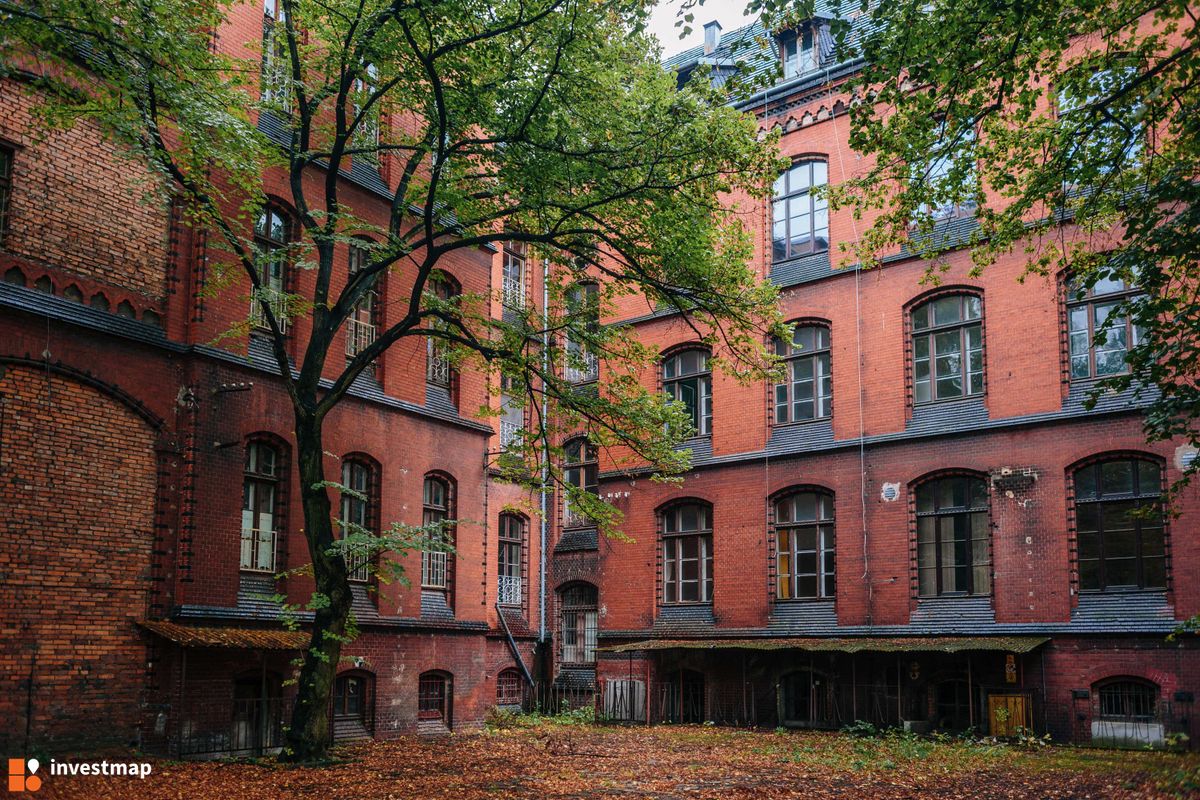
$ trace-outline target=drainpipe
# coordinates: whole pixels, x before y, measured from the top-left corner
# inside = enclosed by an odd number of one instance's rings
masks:
[[[544,648],[546,637],[546,578],[547,560],[546,551],[548,535],[548,497],[549,465],[549,443],[543,437],[543,462],[541,472],[540,510],[539,583],[539,646]],[[543,310],[543,345],[542,366],[544,375],[548,373],[550,367],[549,360],[548,278],[549,272],[548,259],[542,258],[543,288],[542,294]],[[542,409],[542,419],[544,425],[548,412],[548,403],[543,390]]]

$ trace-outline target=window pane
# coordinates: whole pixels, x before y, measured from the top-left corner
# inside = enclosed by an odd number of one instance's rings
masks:
[[[1124,460],[1104,462],[1100,466],[1100,480],[1101,490],[1104,495],[1133,493],[1133,465],[1131,461]]]
[[[1139,485],[1138,490],[1140,494],[1158,494],[1161,490],[1161,471],[1158,465],[1150,461],[1138,460],[1137,464]]]
[[[939,298],[933,301],[933,310],[934,324],[940,325],[962,321],[962,297],[957,295]]]

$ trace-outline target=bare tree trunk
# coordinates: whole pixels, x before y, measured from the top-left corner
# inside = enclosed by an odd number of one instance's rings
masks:
[[[297,694],[282,760],[297,762],[317,761],[326,758],[331,739],[329,703],[351,606],[351,598],[345,563],[339,554],[329,552],[334,542],[330,497],[324,485],[322,434],[322,424],[299,410],[296,416],[297,445],[305,530],[317,593],[329,601],[316,603],[311,640],[305,653],[299,677]]]

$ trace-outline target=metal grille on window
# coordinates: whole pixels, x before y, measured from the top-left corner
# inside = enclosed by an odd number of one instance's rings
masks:
[[[525,522],[522,518],[509,514],[500,515],[497,602],[503,605],[521,605],[523,597],[522,575]]]
[[[373,286],[360,299],[355,305],[346,323],[346,354],[348,362],[373,343],[377,333],[377,314],[378,296]],[[369,251],[364,247],[351,244],[349,250],[349,277],[352,278],[367,265]]]
[[[266,572],[270,573],[275,571],[277,533],[276,528],[276,510],[279,479],[279,456],[275,448],[263,442],[252,442],[247,446],[244,469],[243,502],[240,553],[240,569],[247,571]]]
[[[355,153],[352,157],[375,165],[379,164],[380,122],[381,118],[378,101],[367,108],[378,81],[378,68],[371,63],[364,67],[364,75],[354,81],[354,116],[360,118],[353,136],[353,147],[361,152]]]
[[[598,619],[598,596],[595,587],[588,585],[574,585],[565,589],[561,596],[561,626],[562,660],[564,664],[587,664],[595,662],[595,650],[597,641]]]
[[[566,335],[566,362],[564,366],[564,377],[569,381],[575,383],[588,383],[598,379],[599,359],[587,342],[587,338],[598,331],[599,323],[599,290],[597,284],[578,284],[567,291],[567,315],[569,324]]]
[[[452,369],[448,353],[448,346],[445,340],[435,337],[430,337],[426,339],[427,345],[427,382],[440,387],[449,388],[452,382]],[[441,301],[446,301],[452,298],[456,293],[452,286],[445,280],[431,280],[429,284],[429,291]],[[434,322],[440,327],[445,327],[445,322]]]
[[[518,311],[523,310],[525,306],[525,290],[526,246],[525,242],[509,241],[504,245],[502,275],[502,304],[507,308]]]
[[[675,354],[663,361],[663,386],[666,393],[671,399],[682,404],[690,418],[695,435],[702,436],[711,434],[713,409],[712,396],[712,384],[708,351],[692,349]]]
[[[1116,458],[1085,466],[1075,471],[1074,476],[1077,552],[1080,591],[1100,591],[1116,589],[1161,589],[1167,586],[1166,541],[1161,501],[1162,471],[1158,464],[1144,459]]]
[[[419,677],[418,690],[418,718],[422,720],[440,720],[444,722],[447,717],[447,679],[441,675],[433,674],[424,674]]]
[[[834,523],[833,498],[828,494],[812,492],[800,492],[786,497],[775,504],[777,548],[777,600],[831,598],[835,597],[835,565],[836,553]]]
[[[519,443],[525,427],[525,415],[524,396],[518,393],[518,388],[506,377],[502,377],[501,384],[500,444],[502,449],[506,449]]]
[[[289,111],[291,95],[290,69],[287,51],[286,32],[286,12],[282,0],[264,0],[261,78],[261,102],[272,105],[285,112]]]
[[[10,148],[0,146],[0,240],[2,240],[8,228],[8,212],[12,189],[14,151]]]
[[[598,494],[598,459],[595,447],[582,437],[569,441],[564,447],[564,482],[581,490],[594,495]],[[586,527],[592,523],[585,513],[573,505],[568,497],[564,502],[564,517],[563,524],[565,528]]]
[[[712,600],[713,575],[711,510],[708,506],[696,503],[685,503],[663,513],[663,603],[706,603]]]
[[[372,526],[369,499],[362,499],[371,497],[371,470],[368,465],[354,461],[348,461],[343,463],[342,480],[343,485],[363,497],[358,497],[344,492],[341,497],[341,509],[342,535],[370,533]],[[368,581],[370,577],[370,563],[371,555],[369,549],[361,548],[358,551],[344,555],[349,579],[353,581]]]
[[[287,217],[277,208],[268,205],[261,213],[255,225],[256,264],[259,280],[259,286],[251,302],[251,321],[256,328],[265,329],[269,327],[261,303],[266,301],[281,331],[287,330],[286,302],[286,276],[290,230]]]
[[[448,484],[437,477],[425,478],[423,493],[423,525],[428,526],[443,525],[450,517],[449,505],[450,501]],[[446,590],[448,586],[448,551],[433,549],[424,549],[422,553],[422,587],[427,589]],[[448,535],[443,526],[426,534],[436,543],[448,543]]]
[[[920,596],[957,595],[983,595],[991,592],[991,560],[988,519],[988,497],[986,483],[981,479],[968,476],[953,476],[927,482],[916,488],[918,583]]]
[[[922,403],[980,395],[984,390],[982,316],[981,299],[976,295],[954,294],[933,299],[914,308],[911,317],[913,336],[913,380],[914,402]]]

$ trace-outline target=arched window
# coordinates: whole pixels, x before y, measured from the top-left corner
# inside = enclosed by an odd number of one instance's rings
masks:
[[[937,297],[914,307],[911,313],[913,357],[913,382],[914,402],[923,403],[979,395],[984,391],[982,316],[981,297],[969,294],[950,294]]]
[[[247,444],[245,454],[243,484],[243,502],[240,556],[240,568],[245,571],[274,573],[276,567],[276,554],[279,523],[279,503],[282,462],[279,449],[264,441],[252,441]]]
[[[1140,679],[1122,678],[1109,681],[1099,685],[1097,691],[1099,702],[1099,718],[1105,720],[1139,722],[1156,720],[1159,689],[1155,684]]]
[[[522,706],[524,699],[524,682],[520,672],[514,668],[508,668],[501,671],[497,677],[497,704],[501,706]]]
[[[566,307],[568,327],[566,334],[566,362],[563,376],[569,381],[575,383],[590,383],[598,379],[598,356],[589,346],[587,337],[595,335],[599,326],[599,286],[594,283],[580,283],[569,288],[566,294]]]
[[[341,484],[352,492],[342,492],[340,506],[340,520],[343,536],[350,534],[377,533],[373,508],[377,485],[372,466],[362,459],[348,459],[343,462]],[[369,550],[363,549],[353,554],[345,554],[348,579],[354,581],[369,581],[371,554]]]
[[[285,296],[288,264],[288,248],[291,232],[290,217],[277,206],[268,204],[262,210],[255,224],[254,241],[256,248],[256,268],[259,281],[258,293],[251,302],[251,320],[256,327],[264,329],[269,327],[261,303],[265,300],[282,331],[287,327]]]
[[[675,353],[663,360],[663,389],[670,398],[684,405],[694,429],[694,435],[702,436],[711,434],[713,406],[712,399],[712,385],[708,351],[694,348]]]
[[[0,240],[2,240],[9,226],[9,219],[8,214],[10,197],[12,192],[14,152],[12,148],[0,145]],[[8,280],[6,275],[5,281],[13,282]]]
[[[596,587],[588,584],[573,584],[560,591],[560,626],[561,656],[563,664],[591,664],[595,662],[595,651],[597,639],[598,617],[598,593]]]
[[[427,534],[432,544],[422,552],[422,588],[449,593],[452,585],[451,560],[447,549],[440,549],[453,544],[451,532],[447,528],[447,522],[452,519],[452,501],[451,486],[448,481],[438,476],[426,476],[423,486],[423,526],[441,526]]]
[[[377,88],[379,75],[378,68],[373,64],[366,64],[360,76],[355,79],[353,85],[353,113],[356,118],[361,117],[359,124],[353,135],[353,146],[362,152],[355,153],[353,158],[362,160],[377,167],[379,163],[379,152],[381,120],[380,103],[375,103],[364,113],[364,109]]]
[[[450,703],[452,679],[447,673],[437,672],[427,672],[419,675],[418,688],[418,717],[420,721],[433,722],[439,722],[449,728],[450,722]]]
[[[1124,457],[1107,459],[1081,467],[1073,473],[1079,580],[1080,591],[1100,591],[1119,588],[1134,589],[1166,588],[1166,547],[1161,506],[1162,471],[1158,464],[1147,459]],[[1154,511],[1137,513],[1144,508]]]
[[[919,594],[924,597],[944,595],[983,595],[991,592],[991,564],[988,525],[988,498],[986,484],[982,479],[970,476],[951,476],[925,482],[916,488],[917,549]]]
[[[598,493],[598,458],[596,449],[585,437],[577,437],[564,444],[564,481],[580,490],[594,495]],[[590,519],[584,514],[573,508],[568,503],[564,511],[564,528],[585,527],[592,524]]]
[[[777,600],[829,598],[835,597],[835,572],[836,556],[833,497],[822,492],[805,491],[791,494],[777,501],[775,507],[777,578]]]
[[[432,336],[426,338],[427,348],[427,383],[437,387],[449,390],[453,382],[453,371],[448,354],[449,348],[445,340]],[[425,290],[443,304],[460,294],[459,288],[447,277],[431,278]],[[444,329],[446,322],[435,320],[432,324]]]
[[[524,557],[523,552],[526,524],[523,518],[514,514],[503,513],[499,518],[499,550],[497,602],[504,605],[521,605],[523,598],[523,587],[522,576]]]
[[[796,162],[774,182],[772,207],[772,260],[779,261],[801,255],[829,250],[829,220],[827,199],[814,197],[813,190],[828,183],[827,165],[825,161],[813,159]]]
[[[355,304],[346,323],[346,353],[347,363],[375,341],[380,323],[378,318],[379,302],[379,288],[383,279],[381,272],[372,287],[365,292]],[[365,240],[360,244],[350,243],[348,257],[348,276],[351,280],[366,267],[370,259],[370,242]]]
[[[1101,278],[1089,289],[1076,280],[1067,281],[1067,302],[1070,372],[1072,379],[1099,378],[1127,371],[1126,357],[1129,349],[1138,345],[1142,331],[1126,315],[1114,316],[1117,307],[1129,300],[1137,291],[1120,278]]]
[[[663,570],[663,604],[707,603],[712,601],[713,580],[712,569],[712,506],[696,502],[688,502],[673,506],[662,512]]]
[[[503,307],[517,311],[523,310],[525,306],[525,279],[527,246],[525,242],[511,240],[504,243],[503,251],[502,274],[502,292],[501,297]]]
[[[775,354],[785,359],[786,379],[775,385],[775,423],[780,424],[830,417],[831,411],[830,336],[828,326],[805,324],[794,327],[791,343],[780,339],[775,340]]]

